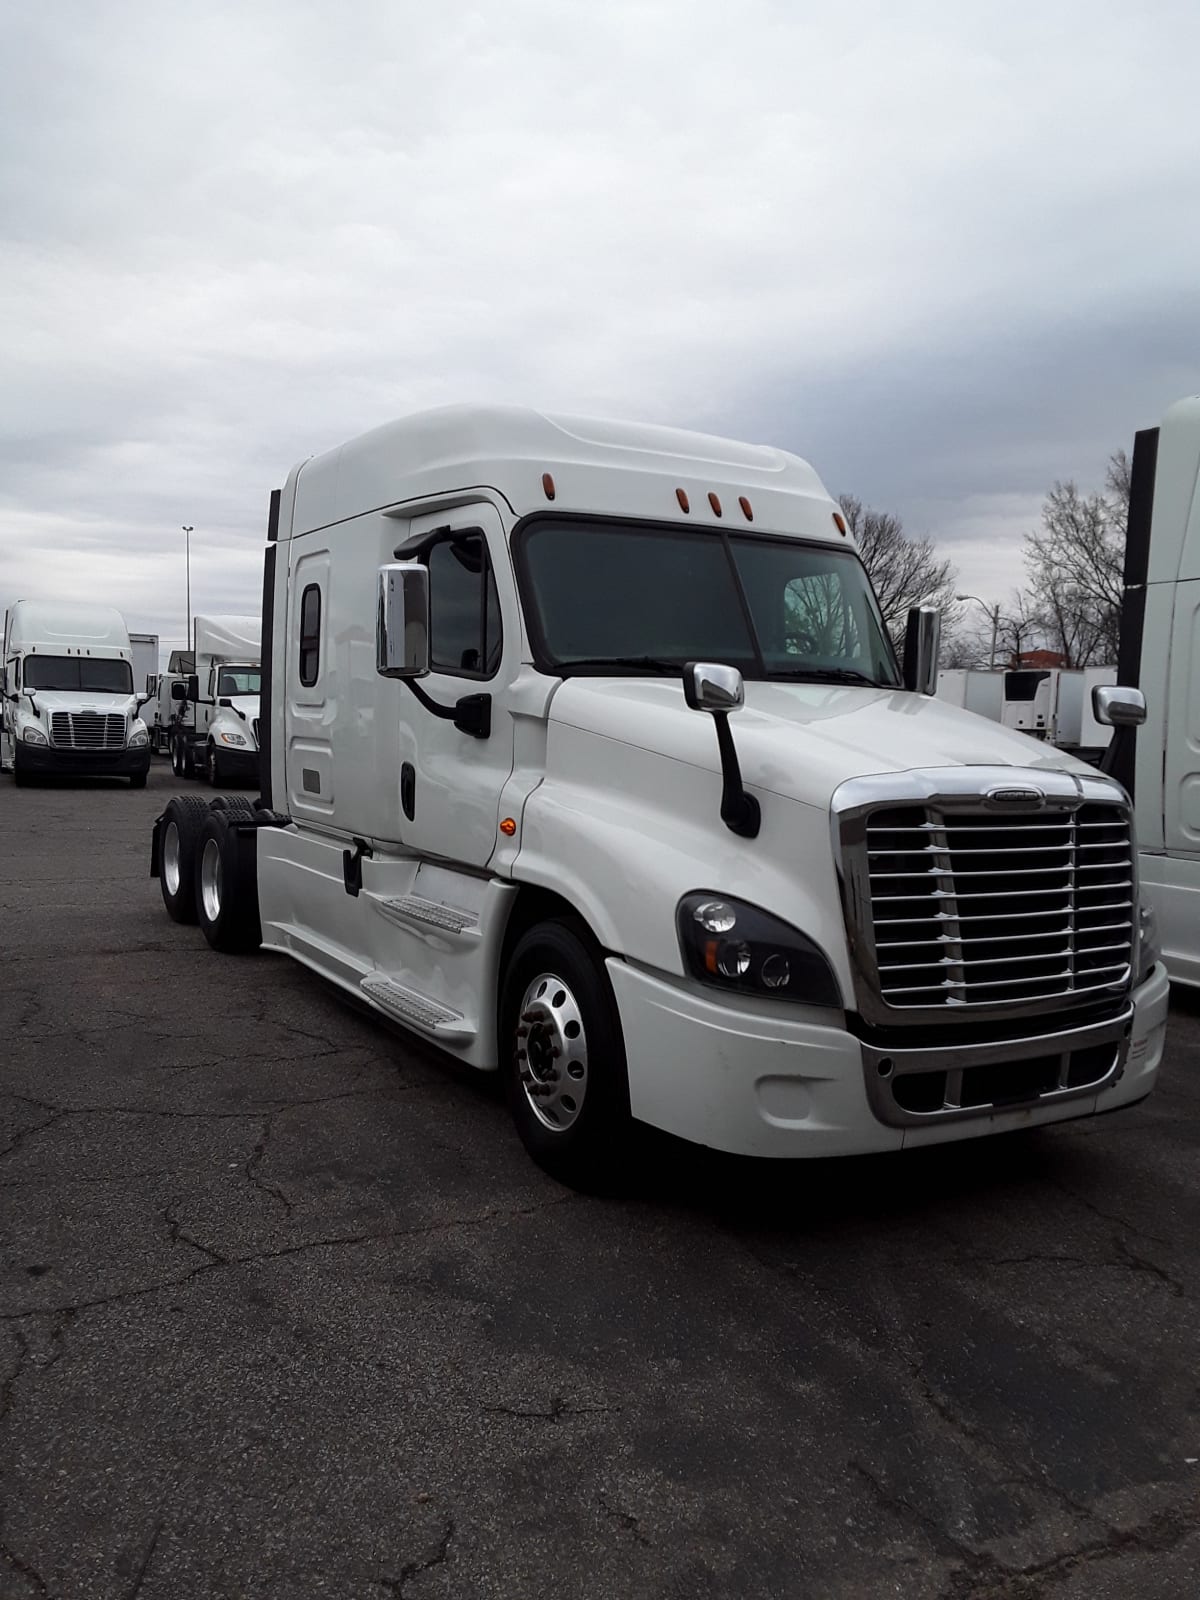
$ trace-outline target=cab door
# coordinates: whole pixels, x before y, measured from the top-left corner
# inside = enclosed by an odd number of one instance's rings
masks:
[[[496,848],[501,793],[513,767],[514,736],[508,689],[519,668],[520,630],[512,569],[500,514],[489,504],[478,503],[412,521],[408,540],[430,572],[430,674],[415,684],[380,679],[399,729],[400,828],[405,845],[420,854],[475,868],[485,868]],[[477,731],[482,718],[488,725],[486,733]]]

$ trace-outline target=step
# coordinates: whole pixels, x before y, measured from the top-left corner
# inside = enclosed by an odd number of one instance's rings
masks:
[[[394,897],[372,896],[381,915],[399,925],[425,931],[434,931],[456,942],[466,943],[477,941],[480,936],[479,921],[476,913],[413,895]]]
[[[377,972],[369,974],[361,980],[360,987],[367,998],[395,1019],[436,1039],[462,1042],[474,1038],[477,1029],[462,1014]]]

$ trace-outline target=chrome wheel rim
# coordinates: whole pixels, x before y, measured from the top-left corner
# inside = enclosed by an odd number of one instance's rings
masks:
[[[172,820],[167,827],[163,843],[162,873],[169,894],[173,897],[179,892],[181,880],[180,849],[180,840],[177,824]]]
[[[588,1046],[579,1005],[568,984],[555,974],[541,973],[527,987],[521,1003],[515,1048],[522,1088],[529,1105],[541,1125],[554,1132],[564,1132],[577,1121],[584,1104],[588,1079]]]
[[[205,843],[201,861],[201,895],[206,919],[211,923],[215,923],[220,914],[222,899],[222,880],[220,850],[217,840],[210,838]]]

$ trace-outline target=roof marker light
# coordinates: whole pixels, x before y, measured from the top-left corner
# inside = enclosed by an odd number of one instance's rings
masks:
[[[553,476],[548,472],[544,472],[542,476],[542,485],[546,498],[551,501],[555,500],[556,492]]]
[[[844,518],[841,513],[835,511],[833,514],[833,521],[838,530],[843,537],[847,535],[847,526]]]
[[[753,513],[750,501],[747,496],[739,496],[739,505],[747,521],[753,521]]]
[[[685,490],[681,487],[677,487],[676,492],[676,497],[680,507],[684,513],[688,513],[690,509],[688,496]]]
[[[715,492],[710,491],[708,494],[708,501],[713,512],[719,519],[722,515],[722,509],[720,501]]]

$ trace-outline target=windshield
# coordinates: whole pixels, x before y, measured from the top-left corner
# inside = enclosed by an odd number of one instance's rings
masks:
[[[261,670],[259,666],[224,666],[219,670],[217,694],[221,697],[228,697],[260,694]]]
[[[129,663],[121,659],[38,655],[25,656],[23,667],[23,685],[25,689],[53,691],[74,691],[131,694],[133,690],[132,670]]]
[[[546,665],[557,671],[603,671],[606,665],[630,671],[676,673],[687,661],[715,661],[740,668],[746,677],[790,680],[866,682],[895,688],[901,679],[864,569],[853,551],[823,544],[688,529],[546,521],[531,524],[520,547],[525,606]]]

